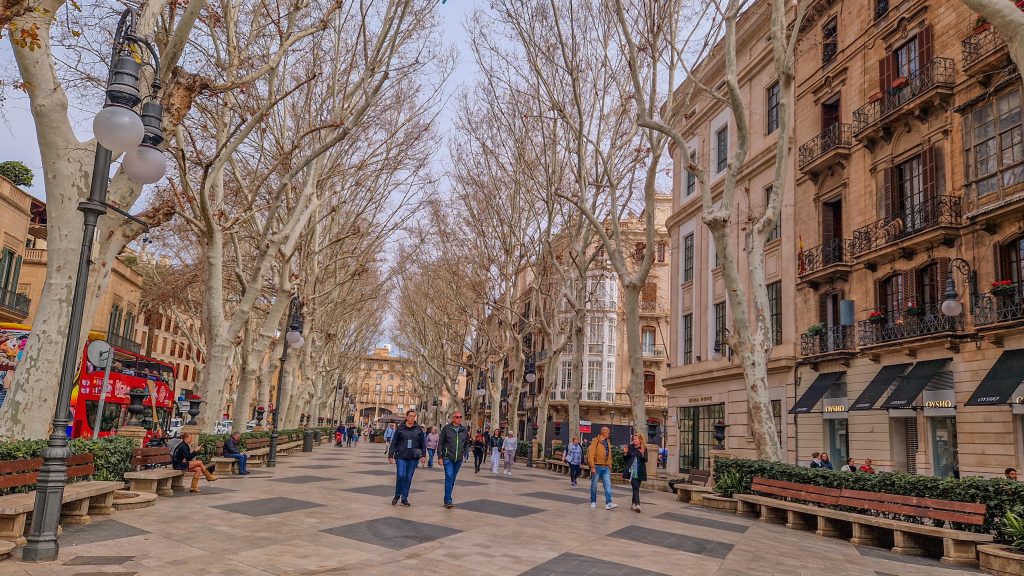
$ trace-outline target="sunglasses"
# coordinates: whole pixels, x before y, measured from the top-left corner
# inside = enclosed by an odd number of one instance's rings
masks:
[[[455,415],[457,416],[453,416],[453,419],[461,419],[464,417],[460,415]]]

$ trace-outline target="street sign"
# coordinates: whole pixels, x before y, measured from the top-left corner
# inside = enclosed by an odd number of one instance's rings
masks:
[[[591,433],[591,421],[584,421],[580,420],[579,432],[582,434],[587,434]]]

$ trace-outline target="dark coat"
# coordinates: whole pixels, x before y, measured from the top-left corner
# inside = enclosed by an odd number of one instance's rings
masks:
[[[464,459],[471,445],[468,426],[460,425],[457,427],[449,423],[442,428],[440,432],[437,450],[437,454],[444,460],[460,461]]]
[[[223,448],[223,455],[226,457],[232,457],[230,456],[241,454],[241,451],[238,446],[234,438],[229,436],[225,441]]]
[[[180,441],[172,453],[172,468],[176,470],[188,470],[188,463],[196,458],[196,453],[192,452],[190,447],[186,441]]]
[[[424,430],[420,425],[416,424],[410,427],[403,421],[394,430],[394,435],[390,443],[388,451],[388,456],[392,458],[403,459],[418,459],[423,457],[426,453],[426,443]]]
[[[630,479],[636,479],[642,482],[647,480],[647,471],[646,471],[649,452],[649,449],[642,454],[638,448],[631,443],[625,455],[624,472],[630,470],[634,460],[637,462],[637,473],[635,477]]]

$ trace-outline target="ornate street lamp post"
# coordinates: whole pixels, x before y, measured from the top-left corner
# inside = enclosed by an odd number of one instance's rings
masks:
[[[42,451],[43,463],[38,477],[32,522],[22,556],[24,562],[43,562],[56,560],[59,550],[57,535],[67,471],[66,460],[70,454],[66,429],[70,416],[70,398],[79,357],[78,348],[83,320],[93,241],[99,217],[107,212],[106,196],[110,169],[114,154],[126,153],[121,165],[128,177],[142,185],[160,181],[166,170],[166,161],[157,147],[163,140],[162,125],[162,108],[159,102],[159,59],[156,51],[147,40],[136,35],[137,13],[130,8],[122,12],[114,37],[104,107],[94,119],[93,129],[97,142],[89,198],[80,202],[78,208],[83,214],[83,235],[54,416],[47,447]],[[149,52],[153,77],[149,100],[144,103],[139,88],[142,65],[134,56]],[[110,207],[127,216],[131,216],[118,209]],[[136,110],[141,103],[141,113]]]
[[[277,453],[280,422],[279,412],[282,400],[283,386],[283,378],[290,347],[300,348],[305,343],[302,334],[303,325],[302,310],[302,303],[296,294],[291,299],[289,307],[289,317],[288,330],[285,335],[285,342],[280,360],[275,403],[276,412],[274,417],[269,452],[266,464],[268,468],[276,467]]]

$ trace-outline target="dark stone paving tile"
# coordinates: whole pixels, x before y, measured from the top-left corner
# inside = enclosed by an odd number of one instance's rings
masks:
[[[329,481],[335,481],[335,478],[316,476],[295,476],[293,477],[277,478],[270,480],[273,482],[277,482],[293,484],[305,484]]]
[[[512,518],[517,518],[534,514],[545,511],[542,509],[528,506],[485,499],[481,499],[455,504],[458,509]]]
[[[146,530],[120,522],[111,518],[99,520],[94,519],[90,524],[65,526],[60,539],[61,546],[66,547],[103,542],[142,535],[150,533]]]
[[[722,530],[739,533],[744,533],[748,530],[748,525],[739,524],[712,519],[689,514],[683,514],[667,512],[654,517],[654,518],[667,520],[709,528]]]
[[[64,563],[66,565],[121,565],[134,559],[134,556],[77,556]]]
[[[274,497],[263,499],[212,506],[214,508],[255,517],[284,513],[319,507],[324,505],[283,497]]]
[[[265,472],[256,472],[250,471],[250,474],[243,476],[234,474],[226,476],[218,476],[219,480],[236,480],[249,479],[272,478],[273,474]]]
[[[368,486],[344,489],[340,491],[368,495],[386,497],[394,497],[395,489],[394,485],[371,485],[373,486]],[[423,491],[413,488],[409,489],[411,494]]]
[[[296,466],[293,468],[300,469],[312,469],[316,470],[331,469],[336,469],[340,466],[336,465],[315,464],[311,465]]]
[[[642,569],[627,565],[569,553],[565,553],[527,571],[519,576],[567,576],[571,575],[590,576],[669,576],[666,574]]]
[[[364,475],[379,476],[395,476],[397,471],[391,470],[359,470],[357,471],[346,471],[346,473],[360,474]]]
[[[381,461],[365,461],[354,462],[352,463],[362,465],[381,466],[390,466],[394,468],[395,464],[388,462],[386,459]]]
[[[571,504],[584,504],[589,502],[589,497],[575,496],[566,494],[546,492],[532,492],[521,494],[524,496]]]
[[[482,486],[487,485],[487,483],[470,480],[462,480],[461,477],[456,479],[455,488],[457,489],[461,487],[469,487]],[[433,479],[424,481],[424,483],[437,484],[443,485],[445,481],[444,478]]]
[[[500,474],[492,477],[494,479],[507,482],[521,483],[522,482],[530,482],[530,479],[517,476],[505,476]]]
[[[333,528],[321,530],[325,533],[394,550],[400,550],[421,544],[437,540],[460,533],[460,530],[434,524],[429,524],[402,518],[392,517],[383,517],[354,524],[344,525]]]
[[[907,564],[930,567],[938,569],[952,569],[950,565],[943,564],[937,560],[932,558],[896,554],[887,549],[868,546],[854,546],[860,555],[871,558],[885,560]],[[966,567],[956,567],[955,569],[959,571],[982,574],[983,572],[977,569]]]
[[[661,530],[652,529],[638,526],[628,526],[608,535],[609,536],[635,542],[640,542],[669,549],[708,556],[720,559],[725,559],[733,548],[732,544],[696,537],[683,535]]]
[[[115,572],[103,571],[92,571],[88,572],[78,572],[71,575],[72,576],[135,576],[138,572],[129,572],[119,571]]]

